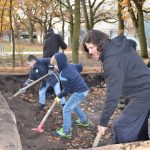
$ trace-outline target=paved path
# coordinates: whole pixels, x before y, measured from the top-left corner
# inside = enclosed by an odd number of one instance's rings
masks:
[[[40,54],[38,55],[42,55],[44,53],[41,51],[35,51],[33,52],[15,52],[16,55],[22,54],[25,55],[30,55],[31,54],[36,55]],[[12,52],[0,52],[0,56],[5,56],[12,55]],[[67,54],[71,54],[73,52],[69,51],[66,51],[63,53]],[[79,53],[82,53],[80,50]]]

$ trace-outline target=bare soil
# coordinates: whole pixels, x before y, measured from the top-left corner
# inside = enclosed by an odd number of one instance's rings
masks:
[[[10,101],[9,97],[13,95],[20,87],[20,82],[18,82],[12,78],[4,77],[0,79],[0,90],[3,94],[7,101],[12,111],[14,111],[16,117],[18,129],[20,134],[23,150],[39,150],[68,149],[74,149],[85,148],[83,149],[91,148],[97,132],[97,125],[99,122],[99,117],[102,110],[103,102],[104,104],[105,91],[104,89],[96,88],[91,88],[91,91],[85,102],[82,104],[82,108],[84,109],[88,116],[91,123],[88,128],[83,128],[77,127],[73,125],[73,133],[72,137],[68,139],[62,138],[57,138],[52,136],[52,132],[54,131],[62,125],[62,113],[61,115],[62,107],[58,104],[53,110],[45,124],[44,133],[37,133],[34,131],[32,131],[32,128],[36,128],[39,124],[42,119],[50,106],[51,106],[53,97],[49,97],[47,101],[47,108],[43,111],[38,111],[37,106],[38,96],[37,98],[38,91],[36,91],[38,85],[37,85],[26,93],[25,95],[21,95],[14,99]],[[105,145],[109,145],[113,143],[112,137],[112,133],[109,129],[106,136],[102,138],[99,144],[101,146]],[[114,115],[110,124],[110,128],[113,121],[117,114]],[[76,119],[76,115],[72,113],[73,119]]]

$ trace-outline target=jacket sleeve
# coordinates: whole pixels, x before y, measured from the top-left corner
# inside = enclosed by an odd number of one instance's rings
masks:
[[[58,93],[58,97],[61,98],[65,96],[67,96],[68,93],[70,93],[70,86],[68,80],[70,80],[64,77],[60,76],[59,77],[61,82],[64,82],[63,83],[63,89],[59,95]],[[64,81],[62,81],[62,80],[63,80]]]
[[[80,64],[74,64],[74,65],[79,73],[83,71],[83,66]]]
[[[38,62],[43,64],[47,66],[51,65],[50,64],[50,59],[48,58],[41,58],[43,59],[38,59]]]
[[[62,49],[66,49],[67,47],[66,43],[65,43],[60,35],[58,35],[58,39],[60,44],[60,46]]]
[[[28,78],[23,85],[23,87],[25,87],[31,84],[34,80],[33,80],[29,78]]]
[[[122,93],[122,88],[124,80],[124,74],[122,70],[116,67],[107,67],[109,68],[104,68],[105,74],[104,74],[106,81],[106,86],[107,90],[106,94],[106,98],[103,109],[100,119],[100,125],[106,127],[107,127],[109,121],[111,116],[112,116],[116,108],[119,101],[120,97]]]

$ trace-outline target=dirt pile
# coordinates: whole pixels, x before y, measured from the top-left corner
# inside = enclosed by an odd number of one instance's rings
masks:
[[[84,104],[82,104],[83,109],[85,110],[91,122],[90,126],[87,128],[81,128],[74,126],[73,127],[73,136],[69,139],[65,139],[55,138],[52,136],[52,132],[54,131],[62,125],[62,117],[61,113],[62,109],[60,105],[59,104],[56,106],[46,122],[45,127],[44,133],[40,134],[33,131],[32,132],[32,128],[38,127],[39,124],[46,112],[49,107],[52,103],[52,99],[47,100],[47,109],[43,111],[39,111],[37,110],[37,106],[38,96],[37,98],[38,91],[34,92],[33,94],[34,89],[29,90],[26,95],[21,95],[16,98],[13,100],[9,100],[8,97],[12,96],[20,87],[21,83],[15,80],[13,80],[7,77],[4,78],[0,81],[4,81],[0,83],[0,89],[7,100],[9,105],[11,109],[15,113],[17,122],[18,129],[20,134],[23,150],[36,150],[65,149],[71,149],[88,148],[92,147],[93,142],[97,132],[96,133],[97,128],[96,125],[98,124],[99,120],[100,111],[101,111],[104,99],[104,95],[102,95],[102,89],[94,88],[92,88],[91,92],[88,97]],[[100,141],[100,145],[108,145],[112,143],[112,136],[110,131],[109,131],[104,140]],[[73,119],[76,119],[76,117],[73,113]],[[19,81],[24,79],[21,78],[17,78],[19,79]]]

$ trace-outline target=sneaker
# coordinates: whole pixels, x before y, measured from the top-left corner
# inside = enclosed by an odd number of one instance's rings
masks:
[[[52,135],[58,137],[63,137],[67,138],[71,137],[72,134],[71,131],[67,133],[65,132],[63,128],[61,128],[57,129],[54,133],[53,131]]]
[[[78,119],[74,121],[73,124],[78,126],[87,127],[89,126],[89,121],[84,122],[84,123],[80,121],[82,120]]]
[[[45,104],[39,104],[38,109],[39,110],[43,110],[45,106]]]

